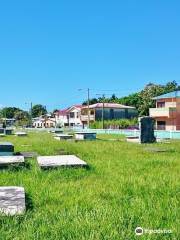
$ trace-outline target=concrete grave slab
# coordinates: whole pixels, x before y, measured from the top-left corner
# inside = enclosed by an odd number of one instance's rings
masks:
[[[76,132],[75,135],[75,139],[78,140],[96,140],[96,133],[92,132]]]
[[[129,136],[127,137],[126,138],[127,143],[128,142],[135,143],[140,143],[140,141],[139,137]]]
[[[20,152],[20,155],[24,157],[25,158],[36,158],[38,155],[38,153],[34,152]]]
[[[27,136],[27,133],[25,132],[16,132],[15,135],[18,136],[23,136],[21,137],[26,136]]]
[[[56,130],[51,130],[50,133],[60,134],[64,132],[63,131],[62,129],[54,129]]]
[[[23,187],[20,187],[11,186],[7,187],[0,187],[0,214],[5,215],[20,215],[24,213],[25,211],[25,192]]]
[[[74,155],[58,155],[56,156],[41,156],[37,157],[37,159],[38,163],[41,168],[45,168],[62,167],[80,167],[87,166],[87,163],[83,161]]]
[[[2,166],[6,166],[16,164],[20,164],[24,163],[24,157],[22,156],[0,156],[0,167]]]

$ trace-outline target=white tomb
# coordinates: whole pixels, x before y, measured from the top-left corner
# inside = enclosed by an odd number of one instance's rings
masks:
[[[56,134],[54,138],[54,139],[59,140],[69,140],[73,138],[73,135],[65,134]]]
[[[75,139],[78,140],[96,140],[96,133],[92,132],[76,132],[75,135]]]
[[[23,187],[18,187],[11,186],[7,187],[0,187],[0,214],[5,215],[20,215],[24,213],[25,211],[25,192]]]
[[[16,132],[15,135],[18,136],[27,136],[27,133],[25,132]]]
[[[24,156],[0,156],[0,166],[6,166],[14,164],[19,164],[24,163]]]
[[[39,166],[43,168],[56,167],[74,166],[78,166],[80,167],[87,166],[87,163],[83,161],[74,155],[59,155],[55,156],[41,156],[37,157],[37,159]]]

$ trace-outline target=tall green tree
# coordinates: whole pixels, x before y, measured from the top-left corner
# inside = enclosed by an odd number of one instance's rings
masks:
[[[33,118],[38,117],[42,115],[47,114],[47,112],[46,107],[40,104],[36,104],[38,105],[34,105],[32,108],[32,116]]]

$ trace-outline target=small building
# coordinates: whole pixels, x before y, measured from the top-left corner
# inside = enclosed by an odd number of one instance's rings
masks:
[[[149,115],[155,119],[155,128],[158,130],[180,130],[180,91],[175,91],[173,92],[172,92],[153,98],[156,102],[156,108],[150,108],[149,111]]]
[[[135,107],[127,106],[121,104],[113,103],[97,103],[89,106],[89,117],[88,114],[88,106],[85,106],[81,108],[81,120],[84,126],[88,124],[88,117],[90,121],[91,122],[98,121],[102,120],[102,115],[104,119],[104,120],[123,119],[129,119],[139,116]]]
[[[33,127],[36,128],[52,128],[56,127],[56,119],[51,117],[40,117],[38,118],[34,118],[33,121]]]

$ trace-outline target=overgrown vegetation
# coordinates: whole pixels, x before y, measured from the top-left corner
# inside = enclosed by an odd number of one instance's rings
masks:
[[[125,129],[129,127],[134,127],[138,125],[138,119],[136,118],[132,119],[123,119],[105,120],[104,123],[104,128],[107,129]],[[102,127],[102,121],[96,121],[90,124],[90,126],[91,128],[96,129],[101,129]]]
[[[93,104],[99,102],[103,102],[103,101],[107,102],[111,102],[118,103],[130,106],[134,106],[138,110],[139,116],[147,116],[149,113],[149,108],[155,107],[155,102],[152,98],[157,96],[171,92],[176,90],[180,90],[180,87],[176,81],[168,82],[168,83],[164,85],[150,83],[147,85],[145,87],[142,91],[135,93],[131,94],[128,96],[123,97],[119,98],[115,96],[115,94],[112,95],[112,97],[103,99],[104,98],[94,98],[90,100],[90,104]],[[87,103],[87,101],[82,104],[86,105]]]
[[[82,169],[68,168],[45,171],[40,170],[35,159],[26,160],[30,164],[29,168],[16,170],[1,170],[0,186],[23,186],[27,194],[27,211],[24,216],[10,217],[0,217],[0,239],[33,240],[110,240],[123,240],[127,239],[136,240],[138,236],[135,236],[134,229],[139,226],[149,229],[168,229],[172,230],[172,234],[146,234],[140,237],[142,240],[179,239],[179,223],[178,212],[179,202],[178,191],[180,179],[179,172],[180,146],[180,141],[172,142],[169,144],[153,144],[154,147],[166,149],[171,149],[171,151],[159,153],[146,151],[147,145],[134,144],[128,143],[118,136],[111,136],[98,135],[101,140],[86,142],[62,142],[54,140],[52,136],[47,133],[31,133],[28,137],[20,138],[13,136],[6,137],[6,141],[14,142],[16,151],[36,151],[40,155],[54,155],[63,150],[71,154],[75,154],[88,163],[90,167],[89,169]],[[112,141],[112,138],[117,139],[117,141]]]

